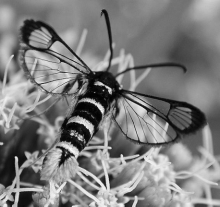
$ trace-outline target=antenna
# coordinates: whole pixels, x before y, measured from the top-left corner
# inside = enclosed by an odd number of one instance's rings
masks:
[[[108,71],[110,69],[111,63],[113,56],[113,51],[112,42],[112,38],[111,27],[109,18],[108,13],[104,8],[101,12],[101,16],[104,14],[105,19],[107,28],[108,35],[109,41],[110,54],[108,67],[107,67],[106,71]]]
[[[178,63],[168,62],[166,63],[162,63],[152,64],[140,66],[136,66],[134,67],[128,68],[119,73],[115,75],[115,77],[119,77],[118,76],[123,74],[129,71],[134,70],[144,69],[151,68],[167,67],[176,67],[183,70],[184,74],[187,70],[186,67],[183,65]]]

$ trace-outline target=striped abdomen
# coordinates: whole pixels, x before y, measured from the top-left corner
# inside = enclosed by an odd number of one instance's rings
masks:
[[[104,116],[109,110],[112,98],[112,91],[109,87],[98,81],[93,84],[93,85],[89,87],[86,93],[81,97],[79,97],[77,105],[72,113],[69,118],[66,118],[62,127],[62,132],[60,140],[60,144],[64,144],[66,143],[71,144],[74,148],[77,148],[78,152],[82,151],[85,147],[89,141],[98,130],[101,122]],[[77,157],[79,153],[76,153],[76,149],[73,152],[74,156]]]
[[[103,78],[99,78],[102,82],[98,81],[94,81],[93,83],[90,83],[85,94],[79,97],[76,105],[72,113],[65,119],[61,129],[60,139],[53,149],[49,151],[44,160],[43,167],[41,173],[41,178],[44,180],[53,180],[56,182],[62,182],[74,176],[78,165],[76,160],[81,150],[82,151],[93,136],[98,130],[101,123],[112,106],[113,102],[116,103],[117,99],[115,96],[115,90],[112,86],[116,85],[118,87],[117,83],[115,79],[113,79],[112,75],[104,74]],[[104,82],[109,83],[107,84],[102,83]]]

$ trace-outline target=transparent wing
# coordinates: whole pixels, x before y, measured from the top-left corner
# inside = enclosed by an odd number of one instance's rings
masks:
[[[20,32],[21,40],[20,59],[21,65],[29,79],[44,91],[53,95],[56,94],[65,95],[72,95],[76,93],[80,87],[79,86],[86,77],[93,75],[93,73],[85,63],[77,55],[57,34],[50,26],[42,22],[38,21],[30,20],[26,20],[21,28],[21,34]]]
[[[180,102],[156,97],[134,92],[123,90],[120,92],[121,97],[121,101],[120,114],[118,118],[114,118],[117,124],[125,136],[132,141],[142,144],[146,144],[158,146],[171,143],[176,141],[180,138],[191,133],[195,132],[206,124],[206,119],[204,114],[197,108],[189,104],[184,102]]]

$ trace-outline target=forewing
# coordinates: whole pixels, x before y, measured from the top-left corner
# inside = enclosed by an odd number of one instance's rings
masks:
[[[22,67],[29,79],[44,91],[53,95],[56,94],[64,95],[62,94],[71,95],[77,93],[79,86],[84,78],[88,76],[93,74],[89,68],[61,38],[57,34],[50,26],[42,22],[38,21],[30,20],[26,20],[21,28],[21,40],[20,59]]]
[[[126,137],[132,141],[142,144],[156,145],[159,146],[177,141],[180,138],[191,133],[195,132],[206,124],[205,115],[197,108],[187,103],[170,100],[133,92],[122,90],[120,94],[121,94],[121,103],[120,109],[121,113],[118,118],[115,118],[115,120],[121,130]]]

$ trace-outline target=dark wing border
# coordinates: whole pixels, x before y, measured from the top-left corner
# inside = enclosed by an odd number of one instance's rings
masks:
[[[20,63],[28,79],[33,83],[43,90],[43,91],[52,95],[73,95],[76,93],[67,93],[68,88],[72,88],[68,85],[73,85],[74,82],[78,81],[78,80],[82,82],[83,78],[89,78],[89,76],[93,76],[94,74],[92,71],[78,55],[62,40],[52,27],[43,22],[39,21],[30,20],[26,20],[20,30],[20,40],[21,44],[20,49]],[[31,51],[36,51],[42,54],[46,54],[52,58],[56,58],[60,63],[64,63],[71,67],[79,73],[69,72],[70,77],[58,87],[62,86],[66,91],[65,93],[61,92],[57,93],[46,90],[48,89],[42,85],[45,83],[39,83],[31,73],[31,65],[28,69],[27,63],[25,62],[26,54]],[[50,49],[55,42],[58,42],[71,53],[76,60],[71,59],[62,54]],[[53,70],[57,72],[49,75],[60,75],[67,72],[62,71],[55,69],[49,68],[49,70]],[[61,80],[61,77],[50,81],[53,82]],[[33,54],[32,59],[37,59]],[[41,74],[44,74],[43,69],[41,69]],[[73,78],[71,80],[71,74]],[[46,77],[46,70],[45,75]]]
[[[126,138],[135,143],[142,144],[146,144],[154,146],[160,146],[175,142],[181,138],[187,135],[194,133],[200,129],[207,124],[205,116],[203,112],[199,109],[192,105],[185,102],[182,102],[169,99],[161,98],[136,92],[121,89],[119,93],[121,97],[123,104],[123,109],[125,112],[125,124],[128,125],[127,120],[129,119],[135,132],[136,137],[128,136],[128,133],[118,121],[115,115],[113,115],[113,120],[115,121],[119,128],[126,137]],[[147,113],[149,120],[153,120],[149,114],[155,115],[161,120],[169,126],[173,132],[172,135],[168,135],[169,132],[162,129],[162,125],[158,122],[154,122],[157,126],[156,133],[161,137],[158,143],[155,137],[150,139],[146,137],[144,141],[139,136],[138,130],[143,130],[142,134],[145,134],[145,129],[142,127],[148,127],[150,132],[153,137],[155,135],[151,131],[153,128],[152,124],[143,122],[144,118]],[[165,113],[146,101],[146,99],[150,99],[165,103],[169,105],[169,108],[166,113]],[[144,115],[138,114],[134,106],[136,105],[146,111]],[[168,138],[163,137],[162,133],[167,133]],[[131,114],[132,112],[136,118],[132,117]],[[135,104],[132,106],[128,103]],[[160,131],[159,133],[158,127]]]
[[[23,43],[24,43],[29,47],[36,50],[45,52],[57,41],[58,41],[64,45],[74,56],[77,59],[81,62],[83,67],[87,70],[88,73],[92,73],[92,71],[87,65],[63,40],[55,31],[52,27],[45,23],[41,21],[36,21],[32,19],[28,19],[24,21],[24,25],[21,27],[20,32],[20,42]],[[29,38],[32,31],[41,29],[42,26],[46,28],[49,32],[51,35],[51,39],[49,42],[49,46],[48,44],[47,48],[38,48],[30,45],[29,42]],[[65,58],[67,58],[61,54],[58,54]],[[81,72],[83,71],[78,70]]]

